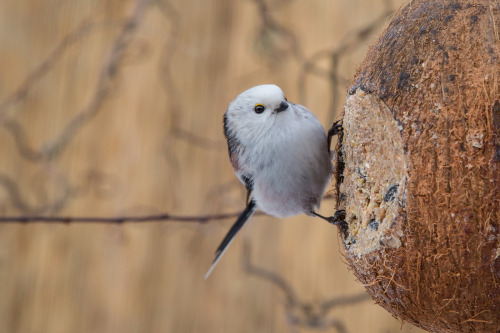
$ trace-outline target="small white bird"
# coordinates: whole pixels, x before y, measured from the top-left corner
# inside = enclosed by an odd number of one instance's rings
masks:
[[[325,189],[329,182],[332,174],[332,166],[329,145],[332,136],[341,132],[341,125],[335,123],[330,130],[328,139],[321,124],[313,113],[303,106],[289,102],[280,88],[275,85],[267,84],[257,86],[244,91],[231,102],[224,116],[224,132],[227,139],[230,160],[235,173],[247,190],[247,206],[229,231],[216,251],[215,258],[205,277],[207,278],[236,234],[257,208],[270,215],[281,218],[293,216],[303,213],[310,216],[318,216],[335,225],[345,218],[345,211],[337,211],[333,217],[324,217],[314,211],[319,207]]]

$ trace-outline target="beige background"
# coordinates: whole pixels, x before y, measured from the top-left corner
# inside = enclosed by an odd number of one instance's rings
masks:
[[[222,116],[228,103],[240,92],[256,84],[276,83],[284,89],[289,100],[304,104],[316,113],[326,128],[341,111],[347,85],[367,49],[404,1],[340,0],[284,0],[126,1],[122,0],[34,1],[5,0],[0,2],[0,215],[114,216],[167,213],[178,215],[202,216],[242,210],[246,193],[230,169],[222,129]],[[0,332],[312,332],[323,326],[325,332],[420,332],[408,324],[403,325],[363,295],[363,288],[344,265],[336,228],[322,221],[303,216],[281,220],[258,215],[246,226],[207,282],[202,279],[215,250],[233,220],[218,220],[203,224],[166,221],[137,224],[0,224]],[[277,276],[286,282],[296,296],[289,298],[280,285],[268,280]],[[334,209],[332,200],[324,200],[322,212],[330,215]],[[260,269],[245,267],[244,243],[254,266]],[[336,306],[322,312],[321,303],[332,300]],[[341,302],[352,296],[357,302]]]

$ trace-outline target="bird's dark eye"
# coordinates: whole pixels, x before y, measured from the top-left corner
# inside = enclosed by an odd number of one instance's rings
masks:
[[[259,114],[263,112],[264,112],[265,108],[262,104],[257,104],[254,109],[255,112]]]

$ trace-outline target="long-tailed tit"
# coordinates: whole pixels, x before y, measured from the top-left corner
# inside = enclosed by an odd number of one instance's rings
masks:
[[[231,102],[224,116],[224,133],[227,139],[230,160],[235,173],[247,190],[247,206],[229,231],[216,251],[215,258],[205,277],[207,278],[237,233],[257,208],[270,215],[281,218],[293,216],[303,213],[310,216],[318,216],[335,225],[345,218],[345,212],[337,211],[334,217],[323,217],[314,210],[319,207],[325,189],[331,179],[332,167],[329,144],[331,137],[341,131],[341,126],[337,122],[329,132],[328,139],[322,126],[314,114],[303,106],[287,101],[282,90],[276,85],[268,84],[254,87],[243,92]]]

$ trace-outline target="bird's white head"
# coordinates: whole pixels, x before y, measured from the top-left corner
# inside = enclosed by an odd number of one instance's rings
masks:
[[[240,134],[249,133],[257,134],[268,129],[287,111],[290,105],[283,92],[278,86],[271,84],[266,84],[253,87],[243,92],[234,99],[230,104],[226,113],[226,120],[232,131]]]

